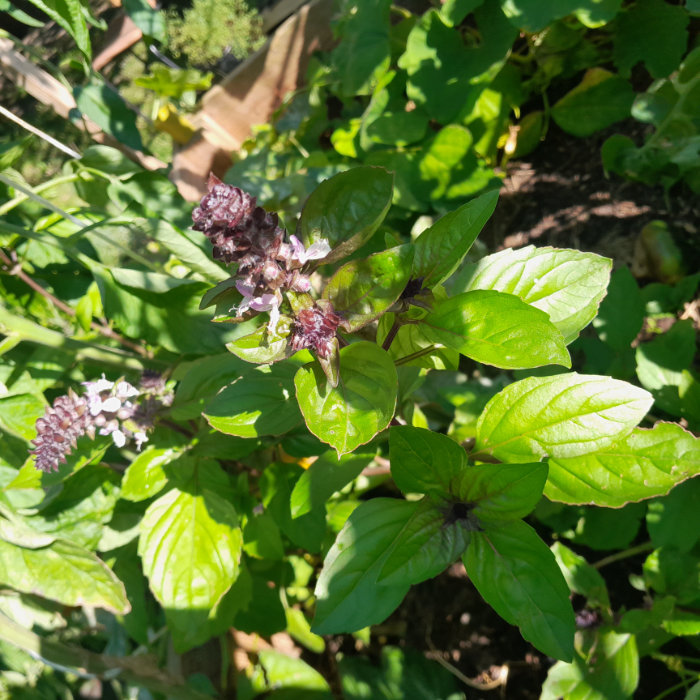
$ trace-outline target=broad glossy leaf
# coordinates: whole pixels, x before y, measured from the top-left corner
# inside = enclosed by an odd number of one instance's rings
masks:
[[[596,27],[606,23],[614,18],[621,4],[621,0],[501,0],[501,5],[505,13],[514,25],[529,32],[537,32],[553,22],[570,14],[575,14],[581,22],[590,27]]]
[[[162,42],[166,39],[166,27],[164,13],[154,8],[145,0],[124,0],[123,5],[125,10],[136,26],[147,36]]]
[[[477,290],[459,295],[435,304],[433,310],[420,320],[422,333],[433,341],[450,347],[479,362],[507,369],[517,369],[537,367],[549,364],[559,364],[570,368],[571,364],[563,336],[550,321],[546,313],[527,304],[514,295],[488,290]]]
[[[519,627],[524,638],[546,654],[567,661],[572,658],[575,623],[567,585],[552,553],[531,527],[521,521],[513,521],[495,529],[472,533],[471,541],[463,558],[469,576],[481,595],[506,621]]]
[[[700,472],[700,440],[676,424],[668,423],[659,423],[651,429],[635,429],[628,435],[608,446],[587,454],[568,458],[558,457],[549,459],[549,476],[544,492],[548,499],[573,504],[594,504],[607,507],[620,507],[628,503],[666,494],[673,486]]]
[[[149,506],[142,521],[138,550],[151,590],[164,608],[177,611],[198,610],[211,610],[231,587],[238,575],[242,544],[242,537],[235,510],[228,500],[212,489],[218,489],[218,480],[210,473],[211,465],[201,468],[183,490],[174,487]]]
[[[450,518],[451,505],[448,501],[438,502],[426,497],[420,502],[397,537],[393,548],[383,566],[378,579],[379,585],[409,583],[413,585],[438,575],[459,558],[467,548],[471,530],[477,527],[465,519],[457,519],[452,522]]]
[[[548,377],[531,377],[509,385],[490,400],[478,421],[476,451],[491,455],[503,461],[528,461],[549,456],[554,458],[575,457],[607,447],[628,434],[646,414],[652,403],[652,397],[648,392],[625,382],[601,376],[569,373]]]
[[[477,26],[480,41],[467,46],[460,33],[447,25],[436,9],[426,11],[413,26],[406,40],[406,51],[399,57],[398,65],[408,73],[407,92],[409,97],[424,108],[432,118],[444,125],[454,121],[460,110],[474,93],[469,93],[472,85],[493,76],[502,65],[517,35],[517,30],[509,23],[497,2],[484,2],[474,9],[474,20]]]
[[[323,239],[327,240],[333,249],[323,262],[333,262],[345,257],[369,240],[383,220],[391,204],[393,189],[393,175],[382,168],[363,166],[340,173],[325,181],[310,195],[303,208],[298,229],[305,246]]]
[[[343,38],[331,55],[332,60],[340,82],[340,94],[350,97],[360,94],[368,94],[377,78],[388,68],[390,59],[390,4],[388,0],[380,0],[376,2],[355,4],[341,12],[338,31]]]
[[[148,447],[138,455],[126,470],[122,482],[120,497],[127,500],[135,502],[145,500],[159,493],[165,486],[167,482],[167,477],[163,468],[167,464],[175,460],[182,454],[182,450],[171,447]]]
[[[257,668],[252,672],[251,683],[256,695],[261,694],[268,695],[267,690],[273,699],[276,694],[289,700],[301,700],[305,698],[312,700],[334,700],[327,682],[321,674],[301,659],[292,657],[270,648],[259,650],[258,657],[261,668]]]
[[[441,217],[438,221],[419,235],[414,244],[415,251],[412,277],[416,279],[423,278],[423,286],[430,288],[444,281],[454,272],[469,250],[494,210],[498,199],[498,191],[494,190],[482,195],[463,205],[454,211]]]
[[[203,414],[211,426],[224,433],[241,437],[257,437],[261,435],[280,435],[288,431],[301,422],[301,417],[297,406],[293,399],[293,379],[296,368],[293,364],[283,363],[275,365],[251,368],[209,401]]]
[[[273,363],[289,357],[292,351],[288,349],[292,318],[282,315],[273,334],[269,330],[266,323],[251,334],[236,339],[226,345],[227,349],[236,356],[244,361],[258,364]]]
[[[580,84],[574,88],[553,105],[551,112],[554,121],[565,131],[579,137],[586,137],[629,116],[635,94],[630,82],[601,68],[593,68],[588,70]]]
[[[469,467],[465,450],[451,438],[429,430],[407,426],[395,426],[390,429],[389,438],[392,477],[397,486],[405,493],[420,493],[441,492],[446,495],[450,493],[451,481]]]
[[[36,435],[36,420],[44,414],[47,405],[42,395],[24,394],[0,397],[0,428],[5,431],[26,441],[33,439]]]
[[[639,288],[635,279],[628,268],[624,267],[615,271],[612,275],[607,295],[601,304],[598,316],[593,321],[593,325],[600,339],[617,351],[621,352],[628,349],[642,327],[645,313],[644,303]]]
[[[104,524],[111,519],[118,496],[118,488],[119,476],[114,470],[103,465],[89,465],[71,474],[63,481],[61,490],[54,498],[41,505],[30,521],[32,527],[45,532],[53,533],[58,537],[83,547],[94,549],[100,540]]]
[[[188,363],[184,363],[179,366],[175,378],[179,380],[171,410],[172,417],[178,420],[186,420],[199,417],[209,400],[226,384],[237,378],[249,368],[239,359],[227,353],[210,356]]]
[[[202,279],[209,282],[215,283],[229,279],[229,274],[216,262],[212,259],[210,253],[192,241],[187,232],[179,228],[163,218],[149,220],[152,236],[178,259],[187,266]]]
[[[605,581],[599,571],[582,557],[571,550],[560,542],[556,542],[550,547],[571,591],[585,597],[589,605],[599,606],[606,610],[610,607],[610,602]]]
[[[377,578],[408,520],[417,508],[417,504],[397,499],[375,498],[362,504],[353,511],[327,555],[315,591],[317,602],[312,631],[318,634],[331,634],[354,631],[382,621],[398,606],[411,585],[406,581],[393,585],[377,585]]]
[[[547,463],[542,463],[520,464],[478,465],[469,467],[454,478],[451,487],[453,497],[463,503],[474,504],[472,512],[479,522],[511,520],[524,517],[533,510],[541,498],[547,475]]]
[[[362,341],[348,346],[340,350],[340,379],[337,387],[332,387],[328,382],[320,366],[316,363],[300,368],[294,379],[299,405],[309,430],[322,441],[328,443],[340,454],[351,452],[359,446],[368,442],[388,425],[394,413],[398,386],[398,380],[395,367],[388,354],[374,343]]]
[[[577,337],[579,332],[595,317],[599,304],[605,295],[613,261],[591,253],[547,247],[528,246],[517,250],[508,249],[488,256],[460,272],[452,289],[456,292],[489,289],[515,295],[527,303],[547,313],[551,321],[563,335],[567,344]]]
[[[106,564],[90,551],[70,542],[58,540],[46,547],[35,549],[23,548],[0,540],[0,583],[21,592],[34,594],[70,606],[86,605],[105,609],[116,614],[126,614],[130,608],[123,585]]]
[[[136,122],[136,113],[131,110],[116,90],[106,84],[103,80],[94,77],[85,85],[78,85],[73,88],[73,92],[78,109],[83,115],[91,120],[105,132],[131,148],[138,150],[143,150],[143,144]]]
[[[54,22],[67,31],[86,58],[90,60],[92,55],[90,39],[87,24],[81,6],[80,0],[30,0],[32,4],[47,14]]]
[[[678,485],[666,497],[656,500],[649,504],[646,519],[647,529],[655,547],[670,546],[684,552],[690,551],[695,544],[700,538],[700,479],[695,478]],[[696,439],[697,446],[696,455],[700,462],[700,440]]]
[[[292,517],[290,502],[292,491],[296,482],[303,472],[302,468],[294,464],[273,463],[265,468],[260,481],[260,489],[263,503],[266,509],[272,516],[282,532],[295,544],[310,552],[320,552],[322,542],[326,532],[325,501],[298,517]]]
[[[689,20],[688,12],[679,6],[674,6],[660,0],[643,0],[622,11],[616,20],[614,50],[614,61],[623,74],[628,74],[639,61],[644,62],[652,77],[658,78],[666,77],[679,66],[686,49],[688,36],[687,27]]]
[[[323,297],[332,303],[334,311],[342,317],[341,326],[350,332],[354,332],[377,318],[397,300],[405,288],[411,276],[411,266],[413,258],[413,248],[409,245],[402,245],[372,255],[364,259],[354,260],[342,266],[332,277],[323,291]]]
[[[642,385],[652,393],[658,407],[674,415],[681,415],[682,407],[678,388],[683,382],[683,371],[691,366],[695,354],[696,334],[693,323],[689,318],[676,323],[665,333],[637,346],[635,354],[637,375]]]
[[[587,653],[584,658],[577,650],[571,663],[557,663],[550,669],[539,700],[557,700],[562,697],[571,698],[586,698],[586,700],[627,700],[633,696],[639,682],[639,658],[635,636],[630,634],[619,634],[605,627],[597,633],[595,640],[595,653]]]
[[[372,460],[373,454],[356,454],[348,455],[338,458],[336,454],[329,451],[318,458],[301,476],[294,486],[291,496],[291,517],[296,518],[314,509],[324,507],[327,500],[335,493],[354,480],[360,473]]]

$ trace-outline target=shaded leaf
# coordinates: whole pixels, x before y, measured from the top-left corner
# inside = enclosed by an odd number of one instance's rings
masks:
[[[377,585],[376,581],[397,539],[409,518],[417,508],[417,504],[395,499],[375,498],[361,504],[352,512],[327,555],[315,591],[317,602],[312,631],[318,634],[331,634],[354,631],[382,621],[398,606],[410,587],[410,583],[402,582],[395,585]]]
[[[301,422],[299,410],[293,399],[293,379],[296,368],[293,364],[283,363],[270,366],[264,365],[247,370],[209,401],[203,414],[211,426],[227,434],[246,438],[264,435],[280,435],[288,431]]]
[[[518,625],[524,638],[546,654],[567,661],[572,658],[575,626],[568,588],[552,553],[531,527],[521,521],[514,521],[495,529],[473,533],[466,553],[463,558],[469,576],[480,593],[499,615],[511,624]]]

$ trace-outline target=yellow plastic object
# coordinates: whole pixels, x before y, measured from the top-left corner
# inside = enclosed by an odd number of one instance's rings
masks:
[[[194,127],[184,116],[180,115],[174,105],[167,103],[160,107],[155,121],[155,125],[157,129],[170,135],[176,143],[185,144],[191,140],[196,131]]]

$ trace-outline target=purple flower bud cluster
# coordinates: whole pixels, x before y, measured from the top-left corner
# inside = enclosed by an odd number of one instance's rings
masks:
[[[172,401],[172,394],[166,391],[164,383],[160,379],[155,388],[148,384],[154,381],[146,374],[140,390],[125,381],[111,382],[102,375],[101,379],[84,383],[85,391],[81,397],[70,390],[67,395],[59,396],[36,423],[37,437],[32,441],[36,468],[46,472],[56,471],[76,446],[78,438],[86,434],[93,440],[96,433],[110,436],[117,447],[122,447],[129,441],[133,441],[138,449],[148,440],[146,431],[152,427],[156,409]],[[138,397],[140,401],[131,401]]]
[[[319,356],[325,359],[329,359],[333,348],[332,342],[335,337],[341,318],[329,308],[325,310],[318,307],[303,309],[297,314],[292,330],[291,347],[294,352],[306,348],[315,350]]]
[[[208,191],[192,214],[194,230],[200,231],[212,241],[214,257],[228,264],[238,263],[236,287],[244,298],[237,308],[237,314],[241,315],[249,310],[270,312],[270,330],[276,329],[283,290],[306,292],[310,289],[309,277],[301,271],[308,261],[322,259],[331,251],[327,241],[314,242],[308,249],[293,235],[285,242],[285,231],[279,227],[277,214],[267,212],[256,204],[256,198],[231,185],[225,184],[212,174],[208,181]]]

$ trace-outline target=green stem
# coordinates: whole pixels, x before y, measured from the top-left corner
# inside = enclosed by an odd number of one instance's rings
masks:
[[[22,270],[19,264],[15,265],[16,270],[12,270],[13,262],[0,247],[0,261],[10,269],[10,274],[14,274],[28,286],[46,299],[56,308],[73,317],[77,315],[75,310],[60,300],[40,285],[32,278]],[[147,358],[153,357],[151,353],[141,346],[123,337],[107,325],[100,325],[90,320],[90,327],[97,332],[104,336],[116,341],[120,344]]]
[[[611,555],[600,560],[593,565],[597,570],[612,563],[632,557],[644,552],[655,549],[652,541],[648,541]]]
[[[130,354],[119,349],[93,345],[82,341],[65,337],[62,333],[44,327],[32,321],[16,315],[0,306],[0,331],[9,337],[18,338],[22,341],[31,342],[73,353],[76,361],[90,361],[130,369],[143,371],[147,366],[139,359]],[[148,366],[155,364],[163,365],[163,361],[148,359]]]
[[[123,225],[127,226],[132,222],[110,219],[103,220],[96,222],[86,222],[67,212],[35,192],[35,190],[13,180],[0,173],[0,181],[13,188],[18,190],[41,205],[77,226],[83,234],[90,232],[112,246],[116,247],[126,255],[153,272],[156,269],[149,260],[138,254],[126,246],[120,244],[97,229],[101,226],[110,225]]]
[[[133,685],[145,687],[154,692],[163,694],[168,697],[185,700],[211,700],[210,696],[202,693],[186,685],[184,679],[178,676],[174,676],[159,668],[147,656],[113,657],[108,655],[95,653],[79,647],[70,646],[43,638],[19,625],[0,612],[0,638],[54,667],[82,677],[91,677],[96,676],[109,680],[116,678]]]
[[[395,361],[395,365],[398,366],[405,364],[413,360],[429,354],[437,349],[437,345],[431,345],[413,353],[400,358]]]
[[[677,684],[663,691],[651,700],[661,700],[666,697],[670,695],[676,691],[682,688],[687,688],[690,682],[683,680]]]

